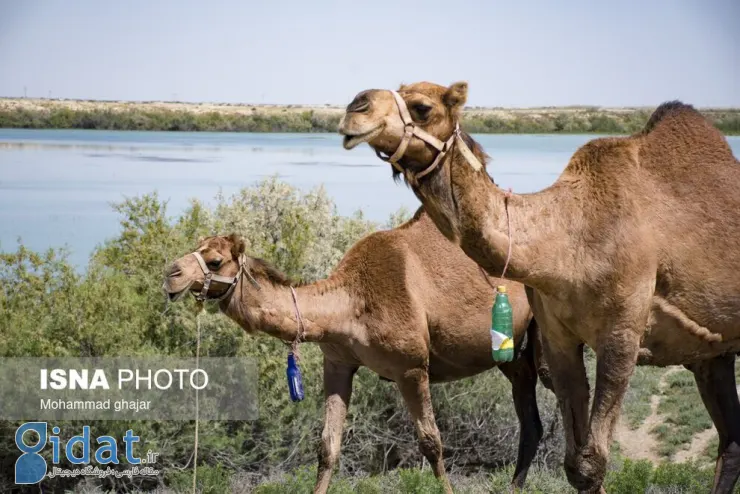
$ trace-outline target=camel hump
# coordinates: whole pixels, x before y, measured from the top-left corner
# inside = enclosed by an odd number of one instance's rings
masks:
[[[727,162],[735,162],[732,151],[724,135],[713,123],[710,119],[692,106],[676,100],[663,103],[657,107],[646,123],[642,131],[637,134],[648,140],[661,142],[663,147],[679,150],[681,155],[686,152],[693,153],[698,153],[698,156],[713,156]]]
[[[694,117],[704,118],[692,105],[684,103],[678,100],[674,100],[663,103],[657,107],[648,120],[641,133],[644,134],[648,134],[654,130],[660,123],[669,118],[673,118],[682,115],[688,116],[689,114]]]

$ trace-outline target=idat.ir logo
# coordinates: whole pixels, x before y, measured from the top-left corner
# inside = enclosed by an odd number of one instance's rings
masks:
[[[46,422],[26,422],[18,428],[15,435],[15,443],[21,454],[15,463],[15,484],[37,484],[47,475],[51,477],[58,475],[72,476],[81,475],[94,475],[100,477],[111,475],[157,475],[159,471],[148,468],[139,469],[137,465],[155,462],[158,454],[148,451],[145,459],[133,456],[133,444],[139,441],[139,436],[134,435],[131,429],[127,430],[122,439],[125,445],[126,463],[137,466],[129,470],[121,472],[110,469],[111,464],[115,465],[119,464],[117,442],[114,437],[106,435],[96,437],[97,448],[92,456],[95,462],[101,465],[109,465],[107,470],[89,467],[71,470],[52,467],[52,472],[48,472],[47,460],[39,454],[50,442],[52,446],[52,465],[60,464],[63,453],[69,463],[76,465],[89,465],[91,461],[90,426],[83,426],[82,434],[74,436],[62,447],[59,427],[52,427],[49,435]],[[74,450],[77,444],[81,445],[81,453]]]

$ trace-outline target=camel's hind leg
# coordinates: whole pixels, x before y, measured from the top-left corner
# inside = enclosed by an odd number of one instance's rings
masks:
[[[351,395],[353,377],[358,367],[331,362],[324,356],[324,380],[325,408],[324,425],[318,455],[318,464],[317,479],[314,491],[315,494],[326,494],[334,468],[339,457],[343,428]]]
[[[687,366],[693,372],[703,401],[719,434],[719,447],[712,494],[732,493],[735,485],[740,475],[740,405],[734,372],[735,354],[729,354]]]
[[[528,339],[527,344],[519,358],[509,363],[501,364],[499,368],[512,384],[512,395],[516,411],[520,424],[518,455],[512,485],[518,488],[522,488],[525,482],[528,470],[536,454],[538,446],[543,434],[543,429],[540,418],[536,398],[537,370],[535,364],[535,352],[537,326],[533,318],[528,329]]]
[[[435,421],[432,405],[428,374],[425,369],[413,369],[408,371],[397,382],[399,388],[414,422],[420,445],[420,450],[429,462],[435,475],[442,483],[446,493],[452,494],[451,486],[446,474],[444,465],[442,444],[440,434]]]

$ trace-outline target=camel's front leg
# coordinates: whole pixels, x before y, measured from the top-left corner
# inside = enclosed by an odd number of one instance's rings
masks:
[[[606,468],[613,431],[620,414],[621,405],[635,367],[640,346],[641,335],[646,325],[647,310],[635,317],[635,311],[622,314],[613,314],[611,324],[607,324],[599,340],[599,346],[596,350],[597,359],[596,382],[588,437],[585,447],[579,451],[575,459],[574,470],[569,478],[574,486],[584,491],[593,492],[601,488],[606,472]]]
[[[579,343],[564,333],[555,334],[556,340],[552,336],[543,332],[543,348],[545,357],[549,365],[552,382],[562,417],[566,447],[564,463],[566,474],[570,482],[574,487],[579,488],[577,477],[576,457],[578,452],[585,446],[587,438],[589,393],[589,386],[583,359],[583,344]]]
[[[420,444],[420,450],[429,462],[435,475],[442,483],[446,493],[451,494],[453,492],[445,471],[441,438],[435,420],[431,400],[428,374],[426,369],[413,369],[406,372],[402,378],[398,380],[398,386],[413,419]]]
[[[546,309],[544,300],[538,292],[528,288],[527,294],[537,322],[541,329],[542,347],[563,421],[563,427],[566,444],[564,467],[570,483],[576,487],[576,454],[586,445],[588,422],[589,386],[583,359],[583,343],[550,312]]]
[[[314,491],[315,494],[326,494],[334,468],[339,457],[343,428],[351,395],[353,377],[358,368],[357,366],[342,364],[330,361],[324,355],[324,379],[325,407],[324,426],[321,438],[321,443],[318,454],[318,466],[317,479]]]

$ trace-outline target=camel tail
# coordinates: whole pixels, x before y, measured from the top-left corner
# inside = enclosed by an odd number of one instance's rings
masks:
[[[709,342],[722,342],[722,335],[713,333],[708,329],[698,324],[687,316],[686,314],[677,307],[661,297],[657,296],[653,296],[653,305],[661,310],[681,323],[682,326],[695,336]]]

